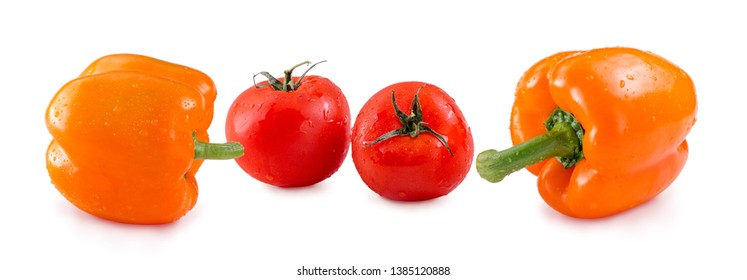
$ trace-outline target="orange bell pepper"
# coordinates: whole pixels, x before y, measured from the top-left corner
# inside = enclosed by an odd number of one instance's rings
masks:
[[[239,143],[209,144],[207,130],[211,122],[216,91],[213,81],[202,72],[183,66],[140,55],[118,54],[102,57],[94,62],[77,78],[64,85],[51,100],[46,113],[47,128],[53,137],[47,151],[47,168],[53,184],[66,199],[82,210],[98,217],[123,223],[144,224],[158,224],[172,222],[180,218],[195,205],[198,192],[195,175],[204,159],[213,158],[221,159],[234,158],[243,154],[243,148]]]
[[[503,151],[488,150],[479,154],[476,160],[477,172],[489,182],[498,182],[511,173],[525,167],[538,177],[538,191],[548,205],[565,215],[581,218],[594,218],[612,215],[634,207],[656,196],[672,183],[684,167],[688,154],[688,145],[685,138],[696,121],[697,104],[693,81],[683,70],[663,58],[651,53],[629,48],[604,48],[581,52],[562,52],[543,59],[529,69],[519,81],[513,106],[510,129],[513,143],[518,145]]]

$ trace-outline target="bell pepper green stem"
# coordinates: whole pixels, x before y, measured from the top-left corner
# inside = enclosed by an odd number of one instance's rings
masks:
[[[530,165],[538,163],[553,157],[572,157],[580,151],[581,143],[573,126],[567,122],[556,122],[549,131],[545,133],[513,147],[502,151],[488,150],[481,152],[476,159],[476,169],[481,177],[493,183],[499,182],[512,173]]]
[[[243,156],[244,152],[244,148],[241,144],[237,142],[221,143],[208,143],[199,141],[194,137],[194,159],[198,160],[203,159],[231,159]]]

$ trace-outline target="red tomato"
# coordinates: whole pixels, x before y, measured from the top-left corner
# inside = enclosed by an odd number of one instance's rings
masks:
[[[248,89],[238,96],[229,110],[226,122],[226,138],[230,141],[240,142],[245,148],[244,156],[235,159],[244,171],[256,179],[268,184],[281,187],[295,187],[315,184],[329,177],[339,169],[347,153],[350,141],[350,112],[347,100],[340,89],[328,79],[318,76],[291,77],[292,68],[286,72],[286,78],[275,79],[265,72],[260,73],[269,77],[269,81],[263,82]],[[281,90],[284,84],[287,91]],[[285,83],[286,79],[294,82]]]
[[[450,96],[441,89],[433,85],[420,82],[403,82],[386,87],[377,93],[364,105],[356,119],[353,129],[352,155],[355,166],[363,181],[375,192],[382,196],[393,200],[414,201],[431,199],[448,194],[461,183],[470,169],[474,153],[471,131],[462,113]]]

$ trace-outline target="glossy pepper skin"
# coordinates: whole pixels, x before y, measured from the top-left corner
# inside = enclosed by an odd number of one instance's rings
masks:
[[[595,218],[608,216],[625,211],[651,199],[668,187],[676,178],[684,166],[688,155],[688,145],[685,138],[696,121],[697,105],[695,90],[691,79],[683,70],[660,56],[631,48],[604,48],[581,52],[564,52],[547,57],[530,68],[519,81],[512,111],[510,130],[513,144],[527,143],[551,129],[544,124],[557,107],[570,114],[580,125],[581,139],[574,139],[581,159],[574,165],[565,167],[557,158],[548,157],[534,162],[526,168],[538,177],[538,191],[549,206],[566,215],[581,218]],[[492,150],[478,156],[478,169],[483,177],[491,181],[498,181],[489,174],[497,165],[497,161],[505,161]],[[564,153],[569,156],[575,153]]]
[[[172,222],[182,217],[195,205],[198,193],[195,175],[203,161],[194,159],[197,141],[208,141],[207,129],[211,122],[216,91],[212,80],[202,72],[183,66],[144,56],[129,54],[117,54],[100,58],[94,62],[77,78],[64,85],[53,98],[46,113],[47,128],[53,137],[47,151],[47,168],[53,184],[65,198],[82,210],[98,217],[118,222],[138,224],[159,224]]]

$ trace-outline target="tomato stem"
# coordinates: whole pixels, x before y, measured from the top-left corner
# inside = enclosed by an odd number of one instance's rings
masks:
[[[476,168],[481,177],[493,183],[499,182],[510,174],[530,165],[538,163],[555,156],[567,169],[573,166],[583,158],[582,146],[583,129],[576,119],[570,114],[558,108],[551,115],[545,123],[548,130],[547,132],[503,151],[497,151],[493,149],[481,152],[476,159]]]
[[[253,76],[254,84],[256,88],[260,88],[269,85],[275,90],[284,92],[288,92],[296,90],[300,86],[303,79],[310,70],[317,65],[327,61],[325,60],[313,64],[294,82],[292,78],[292,72],[297,68],[301,66],[311,64],[311,62],[307,61],[302,62],[296,65],[289,69],[284,71],[284,78],[282,82],[275,78],[268,71],[263,71],[258,73]],[[256,80],[256,76],[263,75],[268,79],[268,83],[263,85],[257,85]]]
[[[194,148],[194,159],[231,159],[243,156],[244,152],[244,148],[241,144],[237,142],[221,143],[209,143],[198,141],[193,134]]]
[[[426,125],[422,117],[423,114],[421,105],[419,99],[419,93],[425,85],[422,85],[417,91],[413,99],[411,106],[411,111],[410,115],[407,115],[401,111],[397,105],[394,90],[392,90],[392,103],[396,114],[403,127],[391,131],[380,136],[376,139],[365,146],[368,147],[393,137],[408,135],[413,138],[417,137],[422,132],[427,132],[435,136],[444,146],[453,158],[453,153],[444,137]]]

